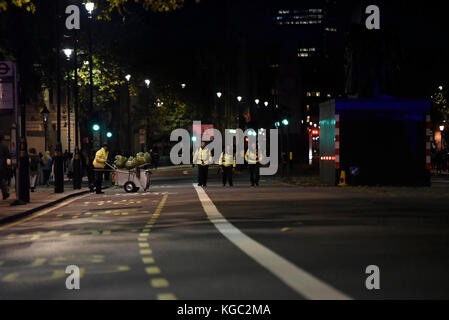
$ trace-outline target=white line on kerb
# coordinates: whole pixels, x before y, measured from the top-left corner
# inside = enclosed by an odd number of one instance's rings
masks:
[[[305,298],[315,300],[349,300],[352,298],[320,280],[264,246],[249,237],[242,232],[228,221],[219,211],[203,189],[204,188],[194,185],[203,207],[209,219],[222,234],[245,253],[276,276],[287,285]]]

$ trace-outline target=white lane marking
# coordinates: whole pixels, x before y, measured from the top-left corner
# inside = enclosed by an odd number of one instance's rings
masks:
[[[287,285],[301,295],[308,299],[317,300],[350,300],[351,298],[302,269],[249,237],[243,233],[237,228],[226,220],[226,219],[219,211],[203,189],[193,184],[204,209],[209,219],[222,234],[245,253],[276,276]]]

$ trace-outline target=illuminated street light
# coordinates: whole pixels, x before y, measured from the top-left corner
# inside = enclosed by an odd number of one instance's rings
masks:
[[[131,78],[131,75],[129,74],[125,76],[125,79],[129,82]]]
[[[444,125],[440,125],[439,127],[440,131],[444,131],[445,127]]]
[[[146,78],[145,83],[147,87],[148,89],[149,87],[151,82],[148,78],[147,80]]]
[[[237,99],[240,103],[242,101],[242,97],[240,96],[238,96]]]
[[[66,56],[69,61],[70,59],[70,58],[73,52],[73,50],[74,49],[66,48],[62,50]]]
[[[255,103],[258,105],[260,101],[259,99],[255,99]]]
[[[94,124],[92,127],[92,128],[94,132],[98,132],[100,130],[100,126],[98,124]]]
[[[112,138],[113,135],[112,132],[107,132],[106,134],[107,138]]]
[[[222,93],[221,92],[217,92],[216,94],[218,98],[221,98],[222,97]]]
[[[284,119],[283,118],[282,123],[284,126],[288,126],[289,124],[289,123],[288,119]]]
[[[442,91],[443,90],[443,86],[439,86],[439,90]]]
[[[267,108],[269,104],[267,101],[266,102],[265,100],[264,104]]]
[[[184,83],[182,84],[181,85],[182,89],[185,89],[186,88],[186,84]]]
[[[93,2],[89,1],[90,2],[85,3],[85,7],[89,14],[89,16],[90,18],[95,7],[95,4]]]

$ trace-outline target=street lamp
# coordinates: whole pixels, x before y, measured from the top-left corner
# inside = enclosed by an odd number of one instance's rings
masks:
[[[443,90],[443,86],[439,86],[439,90],[442,91]]]
[[[222,93],[221,92],[217,92],[216,94],[219,99],[222,97]]]
[[[260,101],[259,99],[255,99],[256,106],[257,105],[258,105]]]
[[[148,88],[149,88],[151,81],[149,79],[145,79],[145,81],[144,81],[147,87]]]
[[[129,82],[132,76],[129,74],[125,76],[125,78],[127,81],[128,82]]]
[[[69,48],[65,48],[64,50],[63,48],[63,52],[66,56],[68,61],[69,59],[70,61],[71,56],[73,52],[73,49]]]
[[[186,88],[186,84],[184,83],[181,84],[182,89],[185,89]]]
[[[92,13],[95,7],[95,4],[93,2],[89,1],[90,2],[85,3],[85,7],[89,14],[89,18],[93,17],[92,16]]]
[[[45,151],[47,151],[48,148],[47,143],[47,132],[49,117],[50,113],[48,109],[44,103],[44,106],[41,112],[41,117],[44,124],[44,138],[45,144],[44,142],[45,147]]]
[[[267,101],[266,102],[265,100],[264,104],[267,108],[269,104]]]
[[[439,128],[441,132],[443,132],[445,128],[444,125],[440,125]]]
[[[241,102],[242,101],[242,97],[240,96],[237,97],[238,102]]]

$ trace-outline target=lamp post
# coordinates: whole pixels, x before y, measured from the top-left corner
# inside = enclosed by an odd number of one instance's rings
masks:
[[[88,114],[91,115],[93,111],[93,59],[92,38],[92,25],[91,27],[92,16],[93,10],[94,12],[95,4],[91,1],[89,1],[85,3],[85,7],[88,13],[88,30],[89,52],[89,74],[90,90]]]
[[[55,14],[56,18],[55,22],[56,34],[56,80],[57,119],[57,141],[55,149],[54,158],[54,193],[64,193],[64,181],[63,160],[62,155],[61,132],[61,90],[60,67],[60,33],[59,22],[60,18],[59,11],[59,5],[60,1],[55,1]]]
[[[131,112],[130,89],[130,81],[132,77],[129,73],[128,75],[125,76],[125,78],[127,82],[127,135],[128,145],[130,149],[132,145],[131,140]]]
[[[67,148],[69,155],[71,151],[71,119],[70,115],[71,111],[70,100],[70,72],[68,68],[66,75],[67,79],[67,110],[68,130],[67,136],[68,142],[68,148]],[[73,53],[73,49],[69,48],[64,48],[63,51],[67,58],[67,61],[70,61],[72,53]]]
[[[445,127],[444,125],[441,125],[440,124],[439,129],[441,133],[441,150],[444,150],[444,133]]]
[[[147,89],[147,104],[148,108],[147,113],[146,138],[146,142],[148,148],[150,144],[150,129],[151,109],[151,97],[150,86],[151,82],[149,79],[145,79],[144,81]],[[143,145],[142,148],[141,152],[145,152],[144,147]]]

